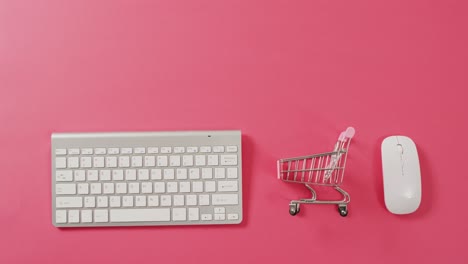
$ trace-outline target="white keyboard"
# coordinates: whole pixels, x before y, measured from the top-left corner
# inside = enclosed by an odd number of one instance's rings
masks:
[[[195,132],[139,132],[117,133],[52,133],[52,223],[58,227],[169,225],[230,224],[239,224],[242,220],[242,178],[241,131],[199,131]]]

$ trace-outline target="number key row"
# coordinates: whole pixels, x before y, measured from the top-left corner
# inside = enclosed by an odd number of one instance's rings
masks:
[[[156,167],[154,166],[163,167],[178,167],[182,166],[186,167],[193,166],[216,166],[220,165],[227,166],[236,166],[238,162],[237,154],[231,154],[229,155],[198,155],[168,156],[109,156],[105,157],[101,156],[97,156],[91,157],[87,156],[77,157],[57,157],[55,160],[55,166],[57,169],[70,168],[94,168],[139,167]]]

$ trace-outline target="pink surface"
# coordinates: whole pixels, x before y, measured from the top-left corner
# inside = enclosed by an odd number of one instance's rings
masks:
[[[466,98],[468,59],[467,2],[451,0],[427,1],[355,1],[203,0],[199,1],[49,0],[0,0],[0,164],[0,263],[368,263],[467,263],[468,232],[466,222],[468,211],[464,202],[468,177],[463,169],[468,131]],[[50,133],[54,132],[77,131],[183,130],[187,129],[243,129],[243,138],[245,222],[237,226],[212,226],[58,229],[51,225]],[[288,200],[306,195],[305,188],[277,181],[275,171],[276,159],[330,150],[341,129],[353,124],[357,132],[352,143],[343,187],[351,193],[350,216],[341,219],[334,206],[306,206],[296,218],[288,215]],[[419,147],[424,197],[420,208],[414,215],[396,216],[386,211],[383,200],[380,154],[380,142],[393,133],[411,136]]]

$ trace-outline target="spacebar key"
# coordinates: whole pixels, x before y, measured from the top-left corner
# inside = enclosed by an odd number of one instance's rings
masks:
[[[110,209],[110,222],[141,222],[164,221],[170,221],[170,209],[169,208],[165,209]]]

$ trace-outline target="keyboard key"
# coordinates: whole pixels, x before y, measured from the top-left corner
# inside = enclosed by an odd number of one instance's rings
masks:
[[[182,158],[182,165],[185,166],[193,166],[193,156],[189,155],[184,155]]]
[[[237,164],[237,155],[221,155],[221,165],[226,166],[236,166]]]
[[[219,221],[225,220],[225,214],[215,214],[214,220]]]
[[[161,206],[171,206],[171,196],[169,195],[161,195],[160,198]]]
[[[104,160],[105,162],[104,157],[100,156],[98,157],[93,157],[93,164],[95,168],[101,168],[105,167]]]
[[[150,195],[152,196],[148,196],[148,206],[153,207],[159,206],[159,199],[157,195]]]
[[[68,157],[67,162],[68,169],[69,168],[79,168],[79,157]]]
[[[168,166],[168,157],[166,156],[158,156],[157,159],[157,166],[161,167],[165,167]]]
[[[88,170],[87,173],[87,180],[90,181],[97,181],[98,179],[98,171],[96,170]]]
[[[140,186],[138,182],[130,183],[128,185],[128,193],[131,194],[138,194],[139,192],[139,186]]]
[[[236,168],[227,168],[227,178],[232,179],[238,178],[238,169]]]
[[[80,163],[82,168],[91,168],[92,166],[92,158],[90,157],[81,157],[80,159]]]
[[[65,184],[56,184],[55,187],[55,192],[58,196],[59,195],[76,194],[76,184],[72,183],[69,183]]]
[[[91,148],[82,148],[81,150],[81,154],[84,155],[92,155],[93,153],[93,149]]]
[[[119,159],[119,167],[130,167],[130,157],[128,156],[120,156]]]
[[[68,222],[71,223],[79,223],[80,221],[80,216],[79,218],[80,211],[78,210],[69,210],[68,213]]]
[[[67,211],[65,210],[56,210],[55,213],[55,222],[58,224],[63,223],[67,223]]]
[[[98,210],[94,210],[94,220],[96,223],[107,222],[108,222],[108,210],[106,209],[96,209]]]
[[[237,192],[238,190],[238,182],[236,181],[218,181],[218,192]]]
[[[55,155],[65,155],[67,154],[67,150],[65,149],[56,149],[55,151]],[[59,210],[62,211],[64,210]]]
[[[188,208],[188,220],[191,221],[198,221],[199,219],[199,208]]]
[[[133,149],[131,148],[121,148],[120,150],[121,154],[131,154],[133,153]]]
[[[123,196],[122,199],[122,206],[125,207],[133,207],[133,196]]]
[[[145,156],[144,161],[144,166],[147,167],[154,167],[156,164],[155,160],[155,156]]]
[[[102,181],[110,181],[111,179],[111,171],[109,170],[100,170],[99,173],[99,179]]]
[[[192,179],[199,179],[200,177],[200,172],[199,168],[193,168],[189,169],[189,178]]]
[[[56,181],[59,182],[69,182],[73,181],[73,171],[71,170],[57,170],[56,173]]]
[[[89,184],[87,183],[81,183],[77,185],[78,189],[78,194],[89,194]]]
[[[200,153],[210,153],[211,151],[211,147],[209,146],[203,146],[201,147],[200,148]]]
[[[234,214],[228,214],[228,220],[238,220],[239,219],[238,214],[232,213]]]
[[[187,169],[183,168],[178,168],[176,171],[176,178],[179,179],[187,179]]]
[[[227,146],[226,151],[227,152],[231,152],[233,153],[238,151],[238,150],[237,146]]]
[[[174,147],[174,153],[184,153],[185,152],[185,148],[183,147]]]
[[[137,154],[144,154],[146,153],[146,149],[144,147],[140,147],[138,148],[134,148],[134,153]]]
[[[197,205],[197,195],[188,195],[187,194],[186,199],[187,206],[193,206]]]
[[[204,221],[211,221],[212,219],[212,215],[210,214],[202,214],[201,216],[201,220]]]
[[[109,200],[110,200],[110,207],[120,207],[121,205],[120,196],[111,196]]]
[[[110,168],[114,168],[117,167],[117,157],[113,156],[110,156],[105,158],[106,167]]]
[[[108,154],[111,155],[116,155],[120,153],[120,152],[119,148],[108,148],[107,151]]]
[[[152,190],[153,184],[150,182],[142,182],[141,185],[141,192],[145,194],[151,193],[154,191]]]
[[[151,180],[161,180],[162,178],[162,170],[160,169],[152,169],[151,172]]]
[[[159,153],[159,148],[157,147],[148,147],[148,152],[146,153],[151,154],[155,154]]]
[[[196,155],[195,158],[195,165],[198,166],[205,166],[206,164],[206,156],[204,155]]]
[[[97,197],[97,207],[108,207],[108,197],[106,196],[101,196]]]
[[[112,170],[112,179],[115,181],[119,181],[123,180],[123,170]]]
[[[76,170],[72,173],[74,173],[74,177],[75,181],[85,181],[85,171],[83,170]]]
[[[209,179],[213,178],[212,172],[212,168],[202,168],[202,179]]]
[[[223,207],[216,207],[218,208],[214,208],[214,213],[217,214],[225,214],[225,208]]]
[[[94,196],[89,196],[84,198],[84,207],[89,208],[94,208],[96,203],[95,198]]]
[[[173,198],[173,205],[176,206],[184,206],[184,195],[174,195]]]
[[[82,197],[56,197],[56,208],[79,208],[83,206],[83,201]]]
[[[139,169],[138,172],[138,179],[141,180],[149,180],[149,170],[147,169]]]
[[[218,155],[208,155],[208,166],[218,166]]]
[[[58,169],[62,168],[66,168],[67,167],[66,158],[67,157],[57,157],[55,160],[55,167]]]
[[[220,179],[225,178],[225,168],[215,168],[215,177],[216,179]]]
[[[126,194],[127,192],[127,183],[116,183],[116,193],[119,194]]]
[[[168,179],[171,180],[175,178],[174,175],[174,169],[164,169],[164,179]]]
[[[198,147],[187,147],[187,152],[190,153],[197,153],[198,151]]]
[[[170,166],[175,167],[179,167],[180,165],[180,156],[170,156]]]
[[[146,196],[136,196],[135,199],[135,206],[138,207],[142,207],[146,206]]]
[[[205,184],[205,192],[215,192],[216,188],[215,185],[216,187],[216,182],[214,181],[206,181]]]
[[[142,167],[143,165],[143,161],[142,156],[132,156],[131,161],[131,166],[134,167]]]
[[[115,187],[114,183],[104,183],[103,186],[103,193],[106,194],[113,194],[115,190],[114,189],[114,185]]]
[[[200,206],[209,205],[210,205],[209,195],[199,195],[198,199],[199,203]]]
[[[80,153],[80,149],[76,148],[71,148],[73,149],[68,149],[68,154],[71,155],[79,155]]]
[[[224,146],[214,146],[213,148],[213,152],[216,153],[220,153],[224,152]]]
[[[179,182],[179,192],[184,193],[189,193],[190,191],[190,182],[186,181],[187,182]]]
[[[153,221],[151,222],[164,221],[170,221],[171,216],[169,208],[158,208],[154,209],[110,209],[110,222],[148,222]]]
[[[125,170],[125,180],[129,181],[130,180],[136,180],[137,176],[136,175],[136,170],[134,169],[129,169]]]
[[[107,152],[106,148],[95,148],[94,151],[95,155],[105,155]]]
[[[90,188],[91,195],[92,194],[101,194],[102,192],[102,187],[101,183],[91,183]]]
[[[203,191],[203,182],[192,182],[192,191],[196,193],[204,192]]]
[[[186,208],[173,208],[172,211],[172,220],[175,221],[186,221]]]
[[[167,182],[167,192],[170,193],[176,193],[178,190],[178,183],[176,182]]]
[[[86,223],[91,223],[92,221],[92,210],[81,210],[81,222]]]
[[[154,185],[154,193],[165,193],[165,183],[163,182],[155,182]]]
[[[238,198],[238,194],[213,194],[212,197],[212,204],[215,205],[236,205],[239,203]]]
[[[161,153],[166,154],[170,153],[172,152],[172,148],[170,147],[161,147]]]

